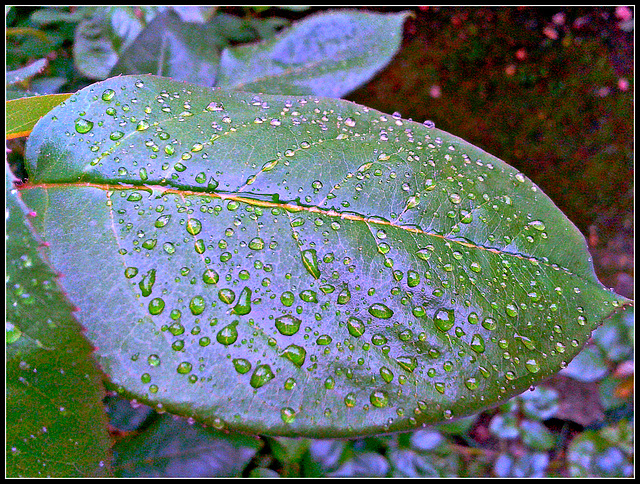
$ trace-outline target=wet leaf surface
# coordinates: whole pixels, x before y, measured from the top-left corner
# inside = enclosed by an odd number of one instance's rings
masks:
[[[6,476],[11,477],[69,477],[108,476],[110,472],[110,447],[112,443],[107,431],[107,420],[101,402],[104,392],[101,373],[91,356],[91,346],[82,335],[80,327],[72,314],[73,309],[56,283],[56,275],[40,255],[40,242],[28,222],[29,213],[13,187],[13,177],[6,176],[6,226],[7,230],[6,315]]]
[[[39,216],[33,222],[48,243],[52,264],[65,275],[64,286],[99,353],[100,362],[125,395],[213,425],[269,435],[354,436],[409,429],[470,414],[503,401],[563,368],[575,356],[596,326],[626,300],[598,284],[582,235],[529,179],[499,159],[445,132],[348,102],[322,98],[273,96],[209,89],[150,76],[123,76],[89,86],[55,109],[35,127],[26,149],[30,183],[21,194]]]

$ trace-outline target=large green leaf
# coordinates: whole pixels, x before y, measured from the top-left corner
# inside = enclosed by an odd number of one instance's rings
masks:
[[[6,409],[7,477],[60,477],[105,476],[109,474],[110,455],[109,450],[111,443],[107,430],[107,422],[101,401],[104,395],[100,372],[91,356],[91,347],[81,333],[81,329],[71,313],[73,309],[57,286],[55,274],[42,259],[39,250],[40,242],[32,232],[28,219],[29,212],[22,203],[13,186],[13,177],[6,171],[6,255],[7,259],[6,280]]]
[[[348,436],[403,430],[466,415],[502,402],[562,368],[576,355],[595,327],[625,301],[598,283],[581,233],[529,179],[499,159],[446,132],[344,101],[324,98],[274,96],[210,89],[151,76],[122,76],[84,88],[40,121],[27,142],[27,165],[30,181],[21,194],[38,215],[33,222],[47,243],[52,264],[66,276],[61,280],[107,372],[125,395],[212,425],[271,435]]]

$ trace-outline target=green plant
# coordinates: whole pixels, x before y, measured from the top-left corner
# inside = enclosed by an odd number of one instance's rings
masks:
[[[475,412],[515,395],[567,364],[585,342],[591,330],[626,302],[597,283],[581,235],[534,184],[500,160],[447,133],[347,102],[311,96],[261,95],[209,89],[151,76],[126,76],[87,86],[45,116],[31,132],[26,157],[28,180],[12,198],[17,221],[48,244],[43,256],[65,276],[59,281],[70,300],[81,310],[75,314],[96,349],[94,354],[119,393],[210,425],[269,435],[350,436],[404,430]],[[12,279],[12,344],[17,345],[33,332],[23,320],[33,303]],[[44,283],[25,271],[24,258],[16,254],[12,274],[23,274],[30,293],[40,294]],[[280,439],[274,455],[296,455],[297,449]],[[19,369],[25,355],[21,349],[12,356]],[[418,458],[408,451],[397,452],[397,460]],[[17,251],[24,237],[9,240]],[[10,381],[26,384],[15,372]],[[18,214],[30,214],[26,226]]]

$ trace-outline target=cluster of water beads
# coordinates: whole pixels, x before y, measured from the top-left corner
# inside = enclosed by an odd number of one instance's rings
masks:
[[[318,254],[315,249],[308,249],[301,252],[302,263],[307,272],[316,280],[321,279],[322,275]],[[434,326],[440,331],[448,332],[454,327],[456,317],[451,315],[453,310],[444,308],[436,311],[432,318]],[[275,328],[283,335],[290,331],[292,335],[298,333],[302,320],[290,314],[288,319],[276,318]],[[388,304],[376,302],[365,308],[369,316],[382,320],[389,320],[393,318],[395,310],[390,309]],[[366,328],[365,324],[357,318],[346,319],[346,328],[349,334],[355,338],[361,338],[365,334]],[[153,288],[153,274],[149,271],[138,284],[143,296],[149,295]],[[479,333],[473,333],[470,346],[477,353],[483,353],[485,346],[485,338]],[[300,299],[305,302],[314,303],[318,301],[319,292],[308,290],[304,290],[297,293]],[[417,287],[424,276],[420,273],[415,271],[407,271],[407,287]],[[195,236],[199,234],[203,227],[198,227],[199,220],[189,218],[186,224],[186,229],[188,233]],[[217,272],[205,270],[201,279],[207,284],[218,284],[220,277]],[[351,297],[348,286],[336,292],[338,304],[347,304]],[[280,300],[285,307],[292,307],[295,296],[292,291],[284,291],[280,296]],[[162,313],[163,308],[159,298],[154,298],[149,304],[149,313],[158,315]],[[229,292],[220,292],[219,298],[223,303],[232,304],[236,299],[236,294],[229,288]],[[503,313],[512,318],[517,318],[519,314],[519,308],[514,304],[507,304]],[[249,241],[249,248],[253,250],[262,250],[265,246],[264,240],[258,237]],[[231,327],[220,337],[224,342],[218,340],[221,344],[230,345],[238,339],[233,340]],[[293,362],[289,356],[297,355],[299,361],[301,352],[291,345],[282,352],[286,358]],[[454,192],[449,195],[449,201],[455,205],[460,205],[463,201],[463,197],[459,194]],[[398,364],[406,370],[414,365],[409,356],[404,361],[400,356]],[[420,197],[413,195],[407,202],[407,208],[413,208],[419,205]],[[323,335],[316,338],[319,345],[333,343],[330,335]],[[488,330],[495,330],[497,325],[488,318],[482,322],[482,327]],[[528,224],[533,229],[540,232],[545,230],[544,223],[533,221]],[[418,254],[419,259],[428,260],[433,250],[426,249]],[[332,284],[325,284],[322,293],[331,295],[336,289]],[[477,379],[470,377],[464,383],[470,390],[477,385]],[[472,272],[481,272],[482,266],[477,262],[472,262],[469,266]],[[156,227],[160,228],[170,221],[169,217],[158,218]],[[381,406],[373,402],[385,401],[378,395],[374,396],[375,391],[371,396],[370,403],[374,406]],[[393,372],[384,366],[385,370],[380,370],[381,377],[386,380]],[[196,314],[203,305],[197,299],[191,310]],[[313,189],[318,190],[322,188],[322,182],[318,179],[316,183],[311,185]],[[379,337],[371,340],[373,345],[385,345]],[[528,359],[526,369],[535,368],[534,359]],[[346,126],[352,127],[358,124],[352,119],[344,122]],[[402,279],[401,271],[393,271],[397,281]],[[266,162],[267,171],[279,163]],[[212,111],[223,109],[216,103],[212,103]],[[286,413],[288,419],[296,413],[290,408]],[[248,288],[244,293],[244,299],[249,301],[250,295]],[[263,367],[259,373],[268,375],[270,373]],[[423,317],[425,312],[417,312],[416,316]],[[246,365],[235,366],[237,368],[245,369]],[[242,307],[240,307],[236,314],[241,314]],[[347,398],[345,402],[351,402],[353,398]],[[257,382],[261,378],[251,379]],[[385,155],[380,159],[385,162]],[[517,174],[516,180],[521,181]],[[470,216],[470,211],[464,217]],[[297,322],[297,327],[294,331]]]

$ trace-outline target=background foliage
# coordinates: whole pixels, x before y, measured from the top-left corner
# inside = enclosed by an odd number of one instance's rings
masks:
[[[402,115],[420,121],[429,118],[439,126],[489,151],[524,172],[550,196],[587,237],[600,280],[624,296],[633,297],[632,174],[633,12],[625,7],[612,8],[502,9],[417,9],[405,25],[403,47],[388,67],[365,86],[343,97],[386,112],[400,111]],[[223,475],[266,476],[481,476],[630,476],[633,471],[633,312],[626,311],[596,330],[589,345],[561,374],[494,410],[411,433],[352,440],[324,440],[257,437],[226,433],[156,412],[145,406],[110,395],[105,400],[115,441],[112,466],[117,476],[200,476]],[[71,93],[126,66],[139,34],[161,14],[195,26],[215,24],[216,37],[209,46],[218,52],[241,43],[270,38],[280,29],[318,9],[287,10],[261,7],[162,11],[145,7],[76,8],[21,8],[7,10],[7,71],[33,65],[31,74],[14,78],[6,96],[10,99],[34,93]],[[22,139],[11,142],[10,162],[17,176],[25,176],[21,169]],[[180,72],[180,64],[169,67],[163,74]],[[185,58],[194,58],[185,40]]]

